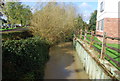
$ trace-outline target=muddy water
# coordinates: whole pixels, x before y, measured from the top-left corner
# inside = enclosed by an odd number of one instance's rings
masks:
[[[88,79],[88,76],[85,72],[81,62],[80,61],[74,49],[73,48],[72,43],[70,42],[66,42],[68,43],[60,43],[60,44],[55,46],[50,49],[50,59],[46,66],[45,72],[45,76],[44,79]]]

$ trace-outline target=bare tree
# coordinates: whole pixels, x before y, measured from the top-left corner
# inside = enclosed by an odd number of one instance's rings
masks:
[[[32,26],[31,28],[34,35],[38,35],[41,36],[41,37],[46,39],[52,43],[53,43],[59,40],[63,39],[64,35],[65,36],[73,30],[74,26],[74,21],[76,14],[75,8],[72,5],[58,4],[55,2],[48,2],[44,7],[39,10],[37,10],[34,14],[32,18],[31,24]]]

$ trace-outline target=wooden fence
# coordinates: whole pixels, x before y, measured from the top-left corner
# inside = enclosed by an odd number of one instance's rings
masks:
[[[103,35],[94,34],[96,33],[94,31],[90,32],[87,32],[87,30],[83,31],[82,29],[78,31],[75,33],[75,35],[76,37],[82,40],[90,45],[90,49],[94,47],[96,49],[94,46],[94,44],[101,45],[101,50],[97,51],[100,53],[100,57],[99,58],[103,60],[106,58],[107,58],[112,61],[117,65],[117,68],[118,66],[120,71],[120,60],[119,62],[120,59],[120,49],[118,48],[112,47],[107,45],[107,41],[105,40],[109,39],[116,40],[120,40],[120,38],[116,38],[107,36],[107,33],[105,32],[104,31]],[[117,57],[119,60],[118,61],[113,58],[114,57],[108,56],[110,55],[106,53],[106,48],[108,48],[112,50],[117,51],[119,56]],[[101,38],[103,39],[101,43],[100,41],[93,39],[96,37],[103,37]],[[86,36],[89,35],[90,35],[90,37]],[[90,41],[87,41],[88,38]]]

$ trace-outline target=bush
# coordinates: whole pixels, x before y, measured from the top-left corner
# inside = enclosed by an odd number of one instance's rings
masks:
[[[70,4],[65,5],[63,4],[58,4],[55,2],[49,2],[43,7],[44,6],[40,7],[41,8],[43,9],[41,9],[36,11],[33,15],[31,21],[31,30],[33,34],[33,35],[37,35],[42,37],[43,38],[44,38],[49,41],[49,42],[53,44],[60,41],[64,41],[65,36],[67,36],[69,32],[73,32],[74,27],[75,29],[74,24],[76,22],[74,22],[76,15],[76,11],[74,6]],[[40,5],[37,7],[39,8]]]
[[[17,81],[24,81],[22,80],[28,81],[26,80],[31,81],[32,79],[34,80],[39,79],[43,79],[44,73],[44,69],[45,65],[48,60],[49,56],[49,44],[46,43],[45,40],[40,39],[40,37],[35,37],[31,38],[18,40],[8,40],[4,42],[3,43],[2,48],[3,52],[2,50],[3,67],[2,65],[3,69],[3,80],[7,79],[8,80],[12,80],[10,79]]]

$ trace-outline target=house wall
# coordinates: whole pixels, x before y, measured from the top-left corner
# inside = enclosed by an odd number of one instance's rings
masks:
[[[106,32],[107,34],[107,36],[114,37],[119,37],[120,35],[119,31],[120,33],[120,27],[119,29],[120,25],[120,8],[119,10],[120,4],[120,0],[98,0],[98,9],[97,18],[96,33],[102,35],[103,35],[103,32]],[[98,31],[98,25],[99,27],[98,22],[103,19],[104,19],[104,24],[103,22],[104,26],[104,30],[100,30],[100,28]],[[105,3],[103,4],[104,6],[103,5],[104,11],[102,12],[100,12],[100,6],[101,2]],[[110,40],[108,38],[107,42],[110,43],[117,43],[120,41]],[[98,38],[101,40],[102,40],[102,38]]]
[[[106,32],[107,34],[107,36],[112,37],[120,37],[120,32],[119,34],[120,30],[120,27],[119,29],[120,25],[120,18],[104,18],[104,31],[96,31],[97,34],[103,35],[103,32]],[[107,43],[118,43],[119,42],[120,43],[119,41],[115,40],[107,39]],[[98,38],[101,40],[102,40],[102,38]]]
[[[118,3],[120,0],[98,0],[98,7],[97,11],[98,9],[97,17],[97,21],[98,21],[104,18],[118,18],[118,15],[120,12],[118,12]],[[102,12],[100,12],[100,5],[102,1],[104,3],[104,7],[103,5],[104,8],[104,11]]]

